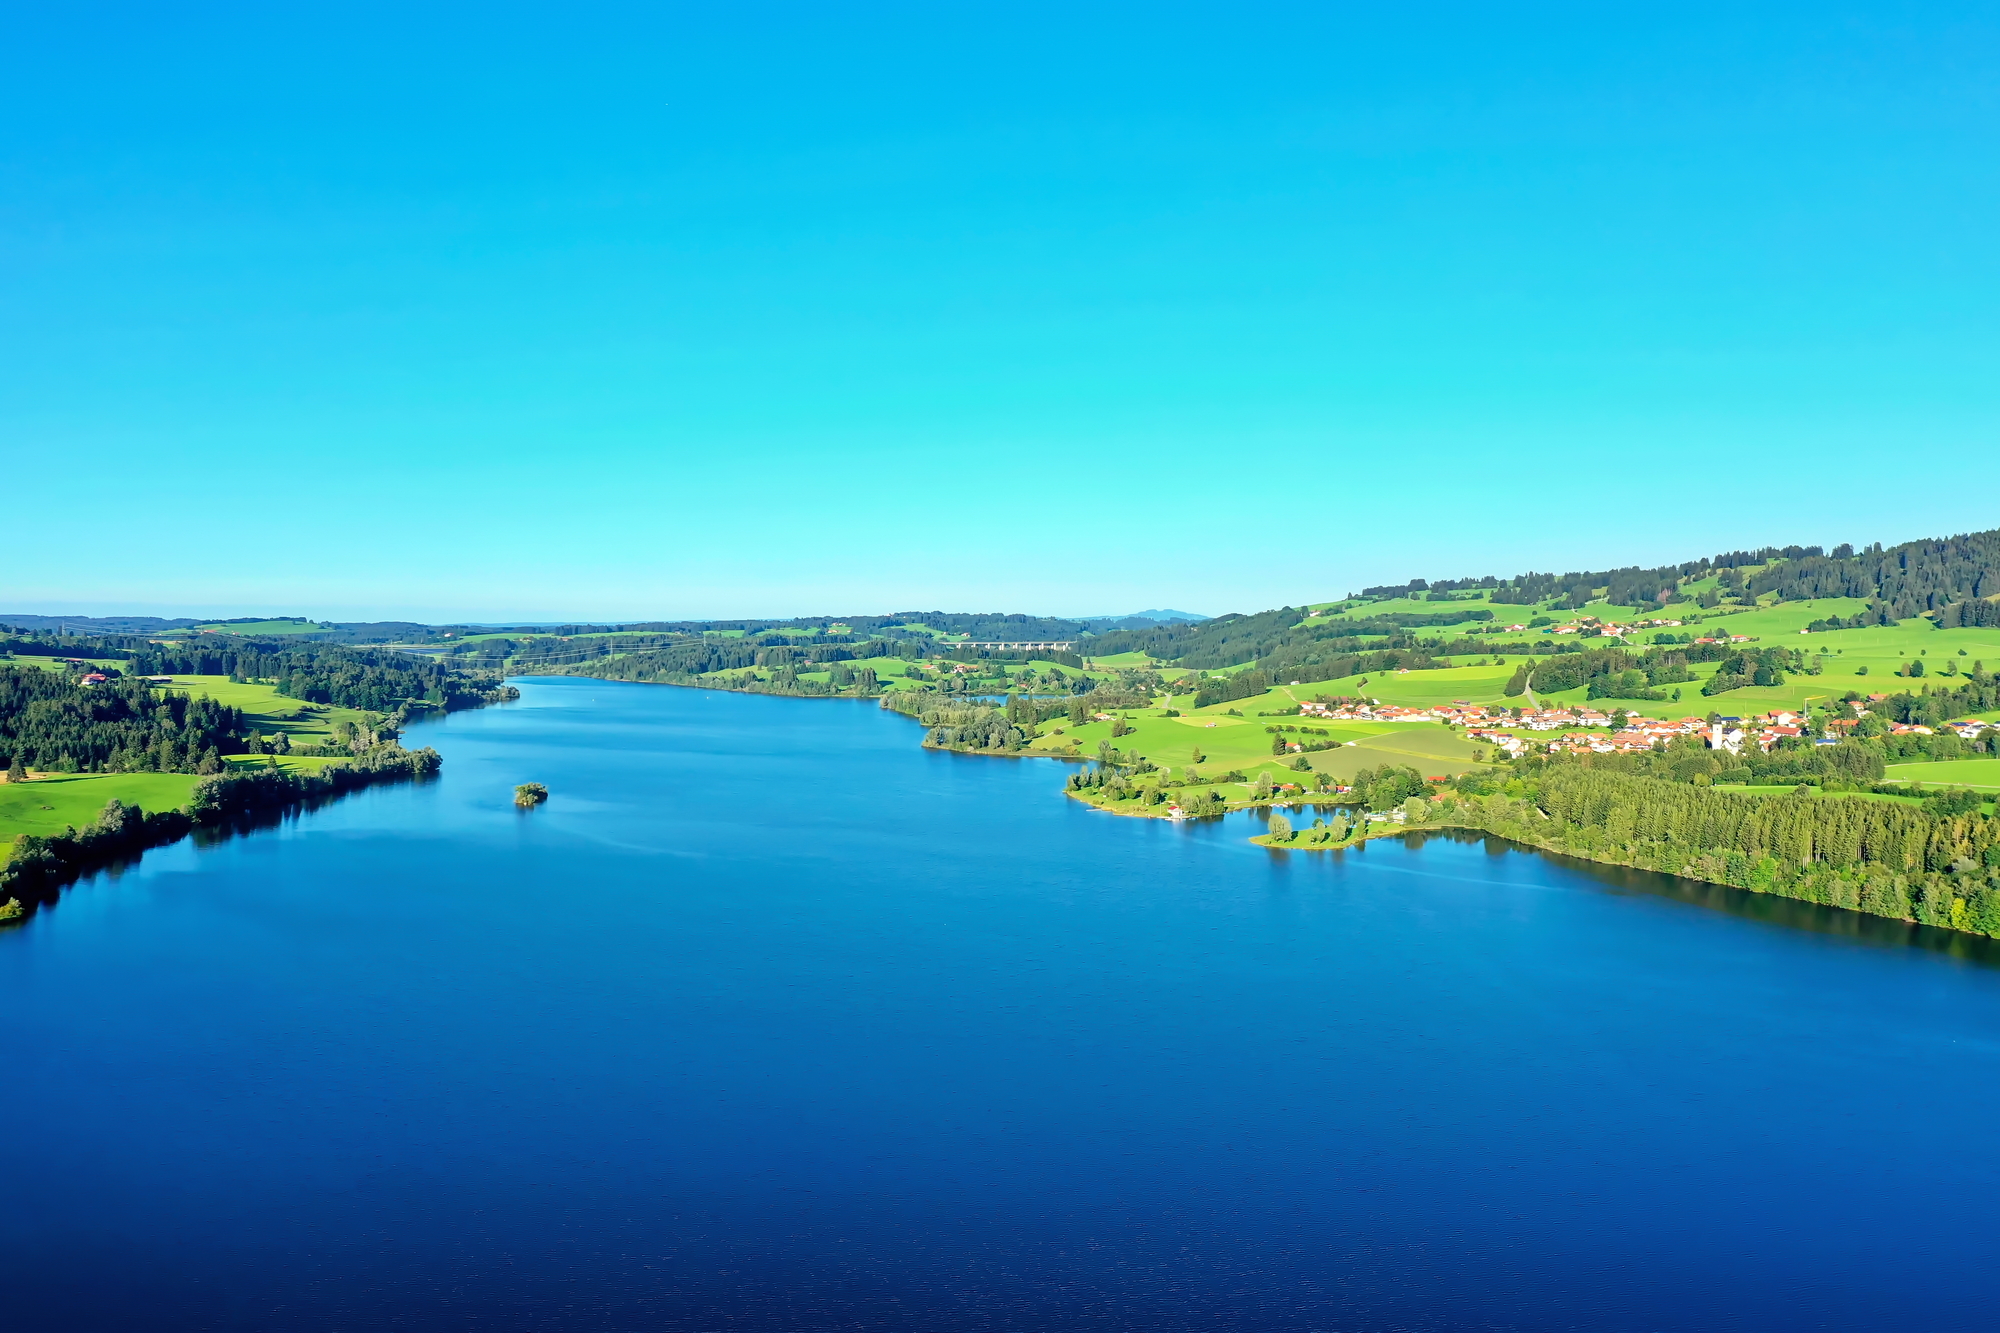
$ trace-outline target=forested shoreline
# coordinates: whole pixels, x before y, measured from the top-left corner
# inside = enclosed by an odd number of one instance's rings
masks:
[[[109,801],[92,825],[50,837],[24,835],[17,839],[13,857],[0,867],[0,921],[17,918],[33,908],[55,901],[62,888],[83,876],[130,859],[151,848],[166,845],[201,830],[225,830],[303,806],[311,806],[360,787],[432,776],[442,763],[436,750],[377,747],[348,761],[327,765],[316,773],[251,770],[205,777],[195,788],[189,804],[183,809],[151,812],[117,800]]]
[[[365,785],[430,776],[442,762],[434,749],[406,750],[399,731],[414,714],[477,706],[519,695],[497,677],[383,650],[318,643],[239,642],[179,645],[63,636],[64,657],[31,651],[51,646],[39,639],[18,636],[0,641],[16,660],[0,663],[0,766],[9,785],[35,781],[36,773],[64,775],[182,773],[200,776],[185,808],[150,811],[113,799],[89,825],[51,836],[19,835],[0,867],[0,920],[19,917],[82,875],[201,830],[321,801]],[[357,709],[362,721],[338,723],[328,744],[296,749],[281,731],[267,738],[237,709],[195,692],[164,687],[147,678],[187,675],[265,684],[304,705]],[[327,760],[315,772],[279,768],[280,754]],[[254,769],[230,762],[253,754],[270,756]]]
[[[1256,842],[1290,850],[1337,850],[1356,841],[1426,828],[1465,828],[1561,854],[1942,928],[2000,936],[2000,819],[1981,813],[1976,794],[1944,789],[1916,804],[1865,799],[1885,758],[1877,743],[1846,741],[1788,757],[1771,755],[1760,780],[1802,779],[1789,795],[1750,794],[1713,782],[1733,760],[1686,741],[1649,755],[1561,755],[1524,759],[1503,773],[1467,775],[1444,784],[1426,783],[1411,769],[1385,802],[1365,790],[1348,800],[1371,814],[1295,830],[1281,814]]]
[[[1028,749],[1045,723],[1071,723],[1150,705],[1164,682],[1157,672],[1132,670],[1109,682],[1077,676],[1046,682],[1078,693],[1010,694],[1002,701],[956,696],[934,687],[881,692],[880,704],[921,724],[924,746],[972,754],[1050,757],[1094,761],[1067,781],[1067,793],[1116,813],[1205,817],[1240,809],[1308,804],[1354,812],[1295,831],[1280,814],[1260,843],[1293,850],[1336,849],[1364,839],[1426,827],[1472,829],[1552,852],[1949,929],[2000,936],[2000,821],[1981,813],[1972,793],[1940,792],[1918,805],[1865,799],[1869,793],[1905,791],[1883,783],[1889,761],[1946,760],[1991,750],[1987,741],[1966,741],[1951,732],[1886,734],[1893,724],[1924,724],[2000,706],[2000,682],[1975,663],[1968,675],[1869,699],[1861,735],[1825,745],[1797,736],[1766,753],[1713,750],[1692,736],[1641,754],[1529,755],[1496,769],[1439,782],[1403,766],[1364,771],[1338,795],[1323,774],[1287,793],[1265,775],[1240,802],[1223,799],[1212,784],[1246,777],[1236,771],[1189,779],[1102,741],[1093,752]],[[1592,686],[1592,696],[1622,697],[1675,684],[1689,661],[1718,662],[1746,683],[1814,669],[1814,659],[1788,648],[1760,650],[1711,643],[1635,653],[1621,648],[1588,649],[1543,660],[1521,672],[1507,692]],[[1194,707],[1262,695],[1270,681],[1256,670],[1200,680]],[[1791,796],[1750,794],[1730,784],[1795,785]],[[781,677],[739,687],[766,693],[794,692]],[[1377,654],[1367,669],[1389,670],[1396,658]],[[574,674],[611,675],[595,666],[579,666]]]
[[[1801,790],[1790,796],[1755,796],[1561,764],[1547,772],[1490,785],[1447,790],[1407,802],[1396,819],[1371,824],[1337,819],[1296,830],[1282,815],[1272,818],[1273,831],[1254,840],[1283,850],[1339,850],[1367,839],[1433,829],[1463,829],[1486,833],[1529,848],[1950,930],[2000,937],[2000,821],[1941,800],[1924,808],[1849,798],[1824,799]]]

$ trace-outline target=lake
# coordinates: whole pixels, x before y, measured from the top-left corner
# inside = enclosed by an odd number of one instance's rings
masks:
[[[2000,1093],[2000,970],[1986,947],[1850,915],[1568,864],[1478,840],[1380,842],[1354,853],[1284,855],[1249,845],[1250,816],[1186,826],[1097,814],[1061,797],[1061,764],[927,753],[913,722],[865,705],[552,678],[522,681],[522,701],[412,728],[446,756],[439,780],[367,791],[253,835],[158,850],[0,937],[0,1257],[9,1330],[1953,1329],[1991,1326],[1983,1278],[1997,1220],[1988,1118]],[[515,782],[549,786],[546,807],[514,809]]]

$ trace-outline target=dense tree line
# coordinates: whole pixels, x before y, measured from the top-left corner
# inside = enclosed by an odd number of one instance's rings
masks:
[[[436,750],[405,751],[395,746],[380,746],[347,762],[327,765],[317,773],[265,769],[211,776],[196,784],[186,810],[149,812],[113,799],[90,826],[49,837],[21,836],[11,859],[0,867],[0,917],[53,899],[63,886],[88,873],[181,838],[197,829],[253,819],[274,811],[327,799],[357,787],[435,774],[441,762]]]
[[[1462,781],[1452,807],[1441,818],[1576,855],[1878,915],[2000,935],[2000,822],[1965,810],[1954,814],[1897,803],[1811,796],[1757,797],[1578,763],[1546,763],[1508,782]]]
[[[1670,697],[1662,687],[1693,681],[1686,654],[1679,652],[1638,653],[1617,647],[1556,655],[1535,665],[1522,664],[1502,689],[1506,696],[1519,696],[1529,689],[1550,693],[1586,687],[1588,699],[1664,700]]]
[[[931,696],[927,705],[914,715],[926,729],[924,745],[940,748],[998,751],[1012,750],[1025,746],[1034,736],[1033,724],[1017,710],[1011,718],[1007,708],[980,704],[954,703]],[[903,704],[897,711],[905,711],[909,705]]]
[[[594,651],[588,658],[564,662],[548,657],[517,662],[515,670],[535,674],[563,674],[586,675],[605,679],[686,684],[703,675],[755,667],[761,649],[754,642],[746,639],[697,637],[678,641],[666,646],[615,655]]]
[[[1950,603],[1937,613],[1937,622],[1940,628],[1981,627],[2000,626],[2000,599],[1982,597],[1974,600],[1964,600]],[[1985,586],[1986,581],[1982,579],[1981,586]]]
[[[1787,683],[1786,671],[1806,670],[1817,665],[1808,661],[1803,653],[1778,647],[1737,650],[1722,658],[1715,673],[1703,684],[1702,693],[1709,696],[1717,695],[1746,686],[1775,686]]]
[[[472,707],[492,700],[501,686],[493,673],[465,671],[442,662],[390,649],[274,640],[207,638],[182,644],[147,644],[130,653],[128,670],[137,675],[226,675],[235,680],[265,681],[274,685],[280,694],[307,702],[392,713],[413,702],[449,709]]]
[[[2000,595],[2000,530],[1908,542],[1885,550],[1879,543],[1860,551],[1782,561],[1752,576],[1747,587],[1752,594],[1774,592],[1786,600],[1820,597],[1856,597],[1872,599],[1879,624],[1943,610],[1957,603]]]
[[[1960,685],[1933,689],[1928,684],[1913,692],[1905,689],[1880,700],[1868,700],[1866,706],[1874,716],[1892,722],[1937,727],[1947,721],[2000,708],[2000,681],[1978,664]],[[1857,692],[1849,691],[1844,697],[1853,701],[1862,698]]]
[[[1788,671],[1819,675],[1822,669],[1819,656],[1781,647],[1748,648],[1723,644],[1694,644],[1642,651],[1615,646],[1558,654],[1537,663],[1522,663],[1503,687],[1503,694],[1514,698],[1531,689],[1545,694],[1586,687],[1588,699],[1668,700],[1667,687],[1694,681],[1691,662],[1717,662],[1719,669],[1702,685],[1701,694],[1711,696],[1749,685],[1769,686],[1786,684]]]
[[[119,661],[129,658],[133,649],[147,646],[146,640],[128,636],[90,637],[71,635],[43,635],[21,631],[0,638],[0,654],[60,658],[74,656]]]
[[[1486,589],[1492,603],[1530,605],[1553,601],[1567,609],[1578,609],[1600,596],[1615,605],[1654,609],[1676,595],[1681,583],[1718,576],[1750,598],[1773,592],[1786,601],[1835,597],[1864,599],[1870,604],[1857,623],[1874,626],[1929,613],[1948,626],[1998,624],[1990,599],[2000,598],[2000,530],[1904,543],[1893,547],[1838,545],[1830,553],[1818,546],[1787,545],[1736,551],[1670,565],[1552,573],[1529,572],[1502,579],[1489,576],[1428,583],[1423,579],[1365,589],[1367,597],[1398,597],[1460,589]],[[1856,618],[1849,617],[1838,627],[1857,627]],[[1737,570],[1754,570],[1739,580]]]
[[[1492,620],[1492,611],[1482,607],[1429,614],[1401,613],[1354,619],[1306,616],[1302,608],[1284,607],[1252,615],[1226,615],[1196,624],[1161,625],[1147,630],[1111,633],[1092,640],[1087,651],[1095,656],[1135,651],[1193,670],[1214,670],[1251,663],[1269,678],[1312,682],[1383,669],[1421,669],[1437,666],[1434,649],[1419,645],[1412,631]],[[1467,651],[1489,652],[1483,644]]]
[[[240,712],[209,699],[156,691],[134,677],[121,677],[95,685],[83,685],[78,676],[32,668],[0,666],[0,764],[44,771],[81,772],[127,772],[152,771],[215,773],[222,769],[222,756],[246,752],[249,731]]]

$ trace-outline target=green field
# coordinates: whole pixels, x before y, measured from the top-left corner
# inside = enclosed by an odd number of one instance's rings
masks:
[[[1785,687],[1747,687],[1711,698],[1699,695],[1700,679],[1683,687],[1680,702],[1626,701],[1621,706],[1651,716],[1679,716],[1713,711],[1742,715],[1778,708],[1800,709],[1809,698],[1854,692],[1888,693],[1926,683],[1936,688],[1981,662],[2000,667],[2000,627],[1941,630],[1921,616],[1892,625],[1801,634],[1814,620],[1855,615],[1867,605],[1863,600],[1843,598],[1774,604],[1768,597],[1760,604],[1702,609],[1688,599],[1643,616],[1689,622],[1677,629],[1638,631],[1635,646],[1650,646],[1660,634],[1745,635],[1760,647],[1780,646],[1805,651],[1823,662],[1821,675],[1792,674]],[[1435,601],[1408,597],[1372,602],[1322,604],[1346,609],[1299,623],[1316,624],[1397,613],[1422,615],[1470,609],[1492,610],[1495,624],[1523,623],[1543,616],[1560,625],[1587,616],[1620,622],[1642,618],[1634,609],[1597,602],[1577,610],[1490,603],[1481,599]],[[1470,622],[1454,626],[1416,629],[1419,639],[1546,645],[1534,658],[1614,645],[1615,640],[1549,635],[1548,627],[1509,633],[1483,634],[1481,625]],[[1311,688],[1329,693],[1366,693],[1385,702],[1417,704],[1437,701],[1405,686],[1393,698],[1381,676],[1363,688],[1354,680],[1321,683]],[[1906,663],[1920,660],[1926,668],[1920,683],[1898,674]],[[1564,704],[1584,702],[1581,692],[1546,697],[1544,701]],[[1688,586],[1689,597],[1715,586],[1712,578]],[[1693,670],[1701,680],[1714,673],[1714,664],[1698,664]],[[1481,700],[1469,691],[1458,696]]]
[[[1298,774],[1291,766],[1299,756],[1272,754],[1273,735],[1264,729],[1277,719],[1236,718],[1216,709],[1167,718],[1159,708],[1126,711],[1127,735],[1113,739],[1111,721],[1045,724],[1042,735],[1031,745],[1032,752],[1059,755],[1074,751],[1084,757],[1095,756],[1099,742],[1108,741],[1125,754],[1141,756],[1182,776],[1200,751],[1199,771],[1209,777],[1238,768],[1253,782],[1260,770],[1270,772],[1276,781],[1310,781],[1312,773]],[[1345,780],[1361,769],[1390,764],[1415,768],[1426,776],[1454,775],[1476,769],[1473,754],[1486,748],[1467,741],[1460,733],[1432,723],[1321,722],[1310,719],[1289,719],[1294,724],[1314,730],[1285,733],[1289,741],[1347,741],[1336,748],[1305,753],[1310,769]]]
[[[2000,790],[2000,758],[1987,758],[1892,764],[1887,767],[1886,780],[1894,782],[1921,782],[1927,787],[1957,786],[1983,790]]]
[[[70,663],[52,656],[15,654],[1,659],[17,666],[30,667],[48,671],[63,672],[71,669]],[[100,668],[122,669],[122,663],[114,659],[78,658]]]
[[[293,745],[318,745],[332,739],[334,725],[342,720],[361,726],[367,715],[359,710],[309,703],[279,694],[273,685],[233,682],[226,676],[176,675],[171,685],[161,687],[169,691],[201,695],[244,712],[251,727],[266,734],[287,733]],[[303,757],[290,761],[295,766],[313,766],[327,761]],[[264,757],[236,756],[231,762],[263,764]]]
[[[198,778],[190,773],[138,773],[134,774],[58,775],[23,784],[0,784],[0,853],[10,852],[15,838],[23,834],[42,836],[62,833],[67,827],[90,825],[107,802],[116,799],[154,813],[184,807]]]

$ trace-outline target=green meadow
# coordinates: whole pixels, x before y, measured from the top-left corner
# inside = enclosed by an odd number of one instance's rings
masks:
[[[227,676],[179,675],[164,690],[213,698],[218,702],[242,711],[252,728],[267,735],[285,733],[294,746],[317,746],[332,740],[335,724],[343,721],[364,726],[368,715],[360,710],[310,703],[279,694],[273,685],[232,682]],[[304,756],[275,756],[283,767],[316,768],[329,760]],[[230,756],[231,764],[265,766],[270,756]]]
[[[1485,750],[1453,730],[1431,723],[1325,722],[1312,719],[1233,717],[1218,709],[1167,717],[1161,708],[1124,711],[1125,735],[1113,738],[1111,721],[1045,725],[1030,752],[1094,757],[1100,742],[1108,742],[1125,754],[1141,756],[1182,776],[1192,766],[1208,777],[1239,769],[1254,783],[1260,771],[1269,772],[1275,781],[1311,781],[1312,773],[1323,772],[1343,781],[1361,769],[1390,764],[1415,768],[1425,775],[1456,775],[1479,767],[1472,756]],[[1292,767],[1300,755],[1272,753],[1273,736],[1265,727],[1284,723],[1300,726],[1300,731],[1283,733],[1287,740],[1305,742],[1341,741],[1336,748],[1303,753],[1310,770],[1302,774]]]
[[[1902,781],[1921,782],[1927,787],[1964,787],[1980,790],[2000,790],[2000,758],[1981,758],[1925,762],[1892,764],[1887,767],[1886,779],[1893,782]]]
[[[198,778],[190,773],[133,773],[129,774],[56,775],[21,784],[0,783],[0,850],[11,851],[15,837],[24,834],[47,836],[92,823],[106,804],[113,799],[154,812],[177,809],[185,805]]]
[[[1941,629],[1921,616],[1888,626],[1802,633],[1811,621],[1857,615],[1867,603],[1851,598],[1699,608],[1691,599],[1648,613],[1597,601],[1578,611],[1492,603],[1482,596],[1438,601],[1412,597],[1319,604],[1324,614],[1298,623],[1319,624],[1394,614],[1426,615],[1458,610],[1491,610],[1494,621],[1414,630],[1420,640],[1539,645],[1528,660],[1614,645],[1615,639],[1548,634],[1549,626],[1517,632],[1485,633],[1483,625],[1521,623],[1540,617],[1559,625],[1585,617],[1627,622],[1641,618],[1691,621],[1677,628],[1642,630],[1627,642],[1634,648],[1652,647],[1661,635],[1744,636],[1756,647],[1780,646],[1805,652],[1820,663],[1819,675],[1792,671],[1783,687],[1743,687],[1714,697],[1700,694],[1701,686],[1718,668],[1713,662],[1693,665],[1694,681],[1681,684],[1679,701],[1587,700],[1583,690],[1537,695],[1537,702],[1556,705],[1594,704],[1654,717],[1720,714],[1744,716],[1780,709],[1798,711],[1848,693],[1888,693],[1924,685],[1947,687],[1978,663],[2000,667],[2000,627]],[[1527,704],[1526,697],[1504,697],[1500,689],[1523,657],[1509,654],[1497,666],[1484,656],[1457,656],[1458,668],[1345,678],[1296,687],[1298,694],[1357,695],[1418,708],[1459,699],[1477,703]],[[1277,690],[1264,698],[1236,703],[1245,713],[1284,706]],[[1690,597],[1715,586],[1712,578],[1688,586]],[[1905,675],[1908,665],[1921,662],[1923,677]]]
[[[14,654],[10,656],[0,656],[0,661],[5,661],[13,665],[49,671],[62,672],[72,669],[70,661],[53,656],[22,654]],[[91,658],[78,658],[74,660],[85,661],[98,668],[122,669],[122,662],[113,659]]]

